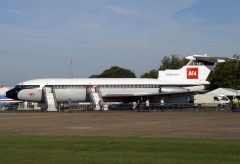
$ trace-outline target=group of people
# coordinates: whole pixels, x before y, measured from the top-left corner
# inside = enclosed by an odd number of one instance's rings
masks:
[[[133,107],[135,109],[138,111],[145,109],[148,110],[150,106],[150,102],[149,99],[146,99],[146,101],[142,100],[144,99],[142,98],[136,102],[134,102]]]
[[[144,99],[142,98],[136,102],[134,102],[133,108],[137,110],[137,111],[146,110],[150,110],[150,102],[148,98],[147,97],[146,101],[142,100]],[[164,98],[161,98],[160,102],[161,106],[164,106]]]
[[[232,99],[231,104],[231,108],[232,112],[239,112],[240,110],[240,102],[236,96]]]

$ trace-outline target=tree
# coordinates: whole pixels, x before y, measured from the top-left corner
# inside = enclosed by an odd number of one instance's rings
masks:
[[[158,71],[154,69],[150,70],[151,71],[144,73],[142,76],[141,74],[141,78],[156,78],[154,79],[158,78]]]
[[[100,75],[99,75],[94,74],[89,77],[90,78],[99,78]]]
[[[238,59],[240,60],[240,54],[235,54],[234,53],[233,58]]]
[[[207,89],[212,90],[221,87],[225,88],[240,89],[240,62],[238,61],[229,61],[227,62],[218,64],[214,71],[211,72],[207,80],[211,83],[210,84]]]
[[[117,66],[113,66],[110,68],[105,70],[99,75],[93,75],[89,77],[92,78],[136,78],[136,77],[133,71],[132,71],[128,69],[122,68]]]
[[[178,69],[182,67],[182,66],[186,64],[186,60],[183,58],[178,57],[178,56],[173,54],[173,55],[170,56],[172,57],[166,56],[162,59],[161,64],[159,70],[174,69]]]
[[[159,70],[174,69],[178,69],[180,68],[187,63],[187,62],[188,61],[183,58],[178,57],[178,56],[173,54],[173,55],[170,56],[172,57],[166,56],[162,59],[161,64]],[[148,72],[147,72],[142,75],[141,74],[141,78],[158,78],[158,70],[153,69]]]

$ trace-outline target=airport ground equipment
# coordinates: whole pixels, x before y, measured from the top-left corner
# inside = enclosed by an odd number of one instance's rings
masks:
[[[225,106],[228,104],[229,104],[230,100],[225,95],[221,94],[211,94],[205,93],[207,94],[198,94],[194,96],[194,104],[197,106],[210,106],[215,107],[213,106],[217,107],[216,106],[220,107]]]
[[[55,98],[54,89],[49,87],[45,87],[44,90],[45,100],[47,107],[47,111],[52,112],[58,111],[57,106],[56,100]]]
[[[92,110],[101,110],[101,105],[103,105],[103,101],[100,89],[98,87],[94,86],[91,86],[87,88],[87,91],[90,97],[90,100],[93,105],[94,109]]]

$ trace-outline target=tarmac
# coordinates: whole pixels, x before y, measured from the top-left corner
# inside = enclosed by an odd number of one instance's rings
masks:
[[[0,113],[0,135],[29,136],[33,135],[36,136],[123,136],[146,137],[177,138],[198,138],[221,139],[240,139],[240,113],[222,112],[145,112],[115,111],[109,111],[107,112],[82,112],[70,113],[58,112],[48,113],[46,112],[42,113],[30,112]]]

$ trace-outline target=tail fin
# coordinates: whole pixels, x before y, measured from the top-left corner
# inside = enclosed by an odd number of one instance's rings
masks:
[[[194,55],[190,56],[184,57],[190,61],[187,64],[181,68],[177,70],[171,70],[159,71],[158,79],[162,79],[172,81],[177,81],[175,80],[193,82],[201,84],[210,84],[206,80],[210,73],[215,67],[217,63],[222,63],[228,60],[232,60],[230,58],[220,57],[210,57],[206,55]]]

